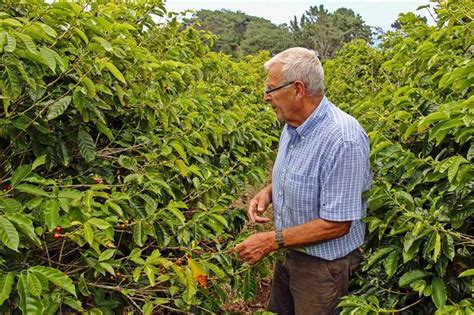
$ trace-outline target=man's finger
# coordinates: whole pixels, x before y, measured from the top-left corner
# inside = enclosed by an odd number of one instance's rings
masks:
[[[251,202],[250,206],[249,204],[248,212],[248,216],[251,222],[255,222],[255,215],[257,204],[255,202]]]
[[[254,265],[260,260],[258,259],[252,258],[248,260],[247,261],[249,265]]]
[[[261,223],[265,223],[270,221],[270,218],[263,217],[259,216],[256,216],[255,219],[256,222]]]
[[[240,243],[235,246],[235,251],[238,252],[236,253],[240,255],[240,253],[245,247],[241,244],[243,243]]]

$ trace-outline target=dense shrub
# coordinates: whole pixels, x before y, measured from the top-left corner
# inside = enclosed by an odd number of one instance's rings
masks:
[[[244,298],[251,298],[255,290],[254,272],[237,262],[227,251],[233,247],[234,237],[243,226],[244,214],[239,211],[227,211],[246,183],[262,182],[266,163],[273,153],[272,145],[276,140],[276,121],[270,109],[262,103],[262,64],[265,54],[236,62],[224,55],[211,53],[208,45],[213,39],[210,35],[191,29],[181,30],[175,16],[166,13],[161,0],[136,1],[102,0],[45,3],[41,0],[17,1],[7,0],[0,3],[0,97],[3,104],[0,116],[1,185],[0,202],[0,313],[18,308],[25,314],[53,314],[58,311],[87,310],[95,315],[140,308],[146,313],[195,308],[218,310],[230,291],[240,292]]]
[[[473,229],[474,200],[472,193],[474,173],[473,161],[474,73],[473,49],[474,37],[473,5],[471,1],[458,0],[441,2],[436,8],[437,26],[429,26],[411,13],[402,15],[399,20],[401,30],[387,33],[380,47],[372,48],[359,40],[344,47],[335,59],[326,63],[328,94],[336,104],[357,117],[369,133],[372,148],[371,159],[374,176],[373,188],[368,195],[369,207],[367,222],[369,234],[365,250],[366,260],[355,286],[354,295],[347,297],[341,304],[344,308],[344,314],[388,313],[401,311],[425,314],[471,314],[474,310],[472,298],[474,267],[472,251],[474,246]]]

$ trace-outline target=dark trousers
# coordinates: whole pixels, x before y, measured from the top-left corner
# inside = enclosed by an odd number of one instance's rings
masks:
[[[295,251],[289,250],[284,261],[276,263],[274,271],[268,308],[269,311],[284,315],[288,314],[307,315],[314,314],[321,315],[338,314],[336,308],[340,298],[348,293],[348,284],[349,278],[352,272],[361,262],[361,255],[357,249],[344,257],[331,261],[326,260]]]

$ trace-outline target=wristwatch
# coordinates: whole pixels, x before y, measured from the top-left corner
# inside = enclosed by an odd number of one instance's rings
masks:
[[[278,246],[278,249],[284,248],[285,246],[283,238],[282,231],[281,229],[278,229],[274,232],[276,232],[276,242]]]

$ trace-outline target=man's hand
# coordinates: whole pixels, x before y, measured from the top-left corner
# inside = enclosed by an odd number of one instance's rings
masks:
[[[270,221],[270,218],[266,218],[261,216],[268,207],[271,202],[271,186],[269,185],[253,197],[253,198],[250,202],[248,210],[248,216],[251,222],[264,223]]]
[[[236,245],[235,250],[238,254],[239,258],[247,262],[251,265],[255,264],[271,252],[278,249],[275,238],[275,232],[268,232],[258,233],[251,236],[244,241]]]

